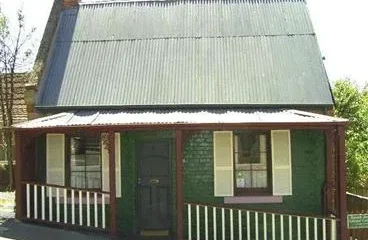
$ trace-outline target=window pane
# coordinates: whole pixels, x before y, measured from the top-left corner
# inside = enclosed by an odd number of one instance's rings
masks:
[[[94,189],[100,189],[101,187],[101,176],[100,172],[87,172],[87,177],[86,181],[87,185],[87,188]]]
[[[239,188],[266,188],[267,186],[267,170],[261,170],[257,171],[253,170],[244,170],[246,171],[240,170],[239,172],[237,169],[236,174],[236,187]]]
[[[73,171],[82,167],[83,169],[85,165],[85,155],[77,154],[79,155],[72,155],[70,156],[71,160],[70,158],[71,171]]]
[[[87,167],[87,170],[90,171],[89,168],[95,168],[95,170],[99,170],[100,166],[101,166],[100,161],[100,155],[86,155],[85,158],[86,158],[86,162],[85,163]]]
[[[101,169],[100,144],[100,139],[98,136],[94,137],[88,136],[74,136],[70,138],[70,181],[71,187],[93,189],[101,189]]]
[[[85,172],[71,172],[71,187],[79,188],[83,188],[87,187],[85,185]]]
[[[235,169],[235,184],[237,188],[245,189],[250,188],[267,188],[269,176],[268,175],[267,159],[268,155],[268,143],[267,139],[268,135],[263,132],[257,131],[242,131],[234,135],[234,147]]]

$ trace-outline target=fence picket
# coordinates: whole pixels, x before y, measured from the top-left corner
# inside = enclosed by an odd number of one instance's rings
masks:
[[[246,211],[247,225],[247,240],[250,240],[250,212],[248,211]]]
[[[83,212],[82,197],[82,191],[79,190],[78,193],[79,191],[79,225],[83,225]]]
[[[306,230],[306,239],[309,239],[309,218],[307,218],[309,217],[305,218]]]
[[[87,204],[86,202],[87,208],[87,225],[89,228],[90,224],[90,194],[88,190],[86,193],[86,198]]]
[[[223,208],[221,209],[222,221],[222,239],[225,240],[225,209]]]
[[[94,195],[94,220],[95,226],[97,229],[98,225],[98,211],[97,196],[97,192],[95,192]]]
[[[38,198],[37,193],[37,185],[34,185],[34,193],[33,191],[34,197],[34,210],[33,208],[34,212],[34,219],[37,219],[38,217],[38,201],[37,196]]]
[[[239,240],[243,239],[242,238],[242,215],[241,210],[238,210],[238,226],[239,236]]]
[[[106,228],[106,220],[105,205],[105,194],[102,194],[101,198],[102,202],[102,228]]]
[[[214,234],[213,239],[216,240],[217,240],[217,218],[216,211],[216,207],[213,207],[213,230]]]
[[[263,213],[263,219],[264,227],[264,231],[263,236],[264,234],[264,240],[268,239],[267,238],[267,214],[265,213]]]
[[[275,240],[276,239],[275,224],[275,214],[272,214],[272,239]]]
[[[255,239],[258,240],[259,239],[258,224],[258,212],[255,212]]]
[[[336,240],[336,220],[331,220],[331,235],[330,240]]]
[[[49,221],[52,221],[53,219],[53,214],[52,199],[52,187],[49,187]]]
[[[26,199],[27,205],[26,203],[27,207],[27,218],[30,218],[30,184],[27,184],[26,187]]]
[[[67,211],[67,204],[68,206],[67,201],[67,189],[64,189],[64,223],[67,223],[68,216]]]
[[[317,224],[317,220],[315,217],[314,222],[314,239],[317,240],[318,240],[318,233]]]
[[[205,206],[205,239],[208,240],[208,236],[209,238],[208,233],[208,208],[209,207]]]
[[[42,186],[41,189],[41,202],[42,200],[41,207],[41,216],[42,220],[45,220],[45,186]]]
[[[280,215],[280,234],[281,240],[284,240],[284,220],[283,215]]]
[[[74,190],[71,190],[71,194],[72,210],[72,214],[71,212],[72,218],[72,224],[75,224],[75,197],[74,193],[75,194]]]
[[[289,240],[292,240],[292,216],[289,216]]]
[[[60,195],[59,188],[56,188],[56,221],[59,222],[60,222]]]
[[[191,214],[191,206],[192,205],[188,204],[188,240],[192,240],[192,229]]]
[[[197,240],[200,240],[200,207],[198,204],[196,207],[196,216],[197,232]]]
[[[230,239],[233,240],[234,238],[234,234],[233,219],[233,209],[230,209],[230,218],[229,216],[230,224]]]

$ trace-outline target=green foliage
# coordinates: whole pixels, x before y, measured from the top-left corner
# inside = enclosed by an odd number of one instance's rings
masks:
[[[335,100],[335,115],[344,118],[349,119],[349,124],[346,133],[346,143],[347,153],[346,157],[348,184],[348,189],[354,188],[355,186],[368,187],[368,89],[366,88],[362,90],[349,79],[341,80],[336,82],[333,88],[333,93]]]

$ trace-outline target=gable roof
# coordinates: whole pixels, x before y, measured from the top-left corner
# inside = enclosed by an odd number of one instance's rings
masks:
[[[308,13],[306,3],[301,0],[247,0],[205,1],[136,2],[88,4],[63,11],[52,53],[39,94],[37,107],[71,107],[123,106],[207,105],[276,106],[285,105],[321,105],[328,106],[332,105],[332,98],[322,59]]]

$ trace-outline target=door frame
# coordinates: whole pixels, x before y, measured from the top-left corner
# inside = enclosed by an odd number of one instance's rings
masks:
[[[168,195],[168,205],[169,203],[168,210],[169,224],[168,229],[161,229],[164,230],[169,230],[169,235],[172,235],[174,225],[173,222],[175,221],[173,213],[173,198],[176,196],[173,196],[174,191],[173,190],[173,162],[175,154],[173,151],[174,149],[174,140],[171,138],[147,137],[148,138],[141,137],[143,138],[137,138],[134,142],[135,163],[136,165],[136,176],[135,180],[136,184],[136,203],[135,201],[136,207],[135,213],[136,215],[136,232],[139,236],[140,231],[145,229],[141,229],[140,208],[140,193],[139,188],[138,179],[140,175],[138,154],[137,153],[138,149],[137,147],[139,143],[148,142],[163,142],[168,143],[169,158],[168,167]]]

